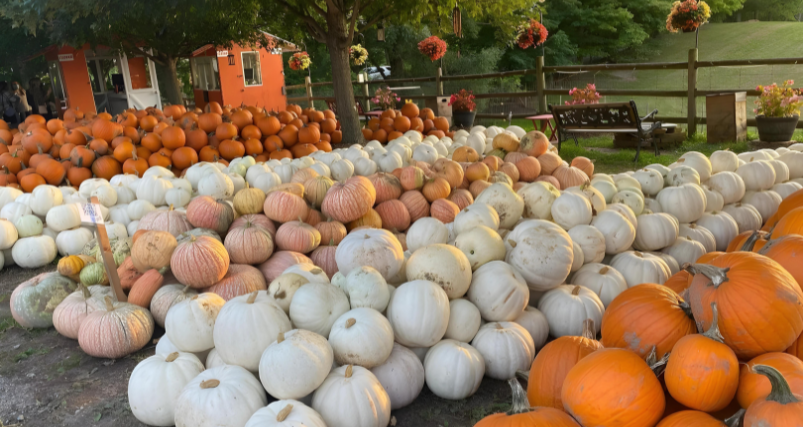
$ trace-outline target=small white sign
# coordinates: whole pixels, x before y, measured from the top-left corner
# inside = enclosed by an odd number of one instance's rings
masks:
[[[74,58],[73,54],[59,54],[58,57],[59,61],[62,62],[69,62],[74,60]]]
[[[222,50],[224,51],[217,51],[217,57],[227,57],[229,53],[227,50]]]
[[[82,223],[95,224],[104,224],[103,215],[99,204],[85,203],[81,203],[79,206],[79,215]]]

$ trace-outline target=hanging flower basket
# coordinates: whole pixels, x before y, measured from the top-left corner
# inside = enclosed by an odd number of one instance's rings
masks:
[[[302,70],[306,70],[312,63],[308,53],[304,51],[304,52],[295,53],[289,60],[288,62],[291,69],[297,71]]]
[[[525,49],[532,47],[534,48],[543,44],[546,40],[548,35],[548,31],[541,23],[534,19],[530,19],[519,27],[516,39],[516,43],[520,48]]]
[[[368,50],[361,46],[361,44],[356,44],[358,45],[351,46],[349,51],[351,60],[353,64],[359,66],[363,65],[366,61],[368,57]]]
[[[443,57],[447,50],[447,43],[438,37],[436,36],[432,36],[418,43],[418,48],[420,52],[428,57],[433,61],[437,60]]]
[[[685,0],[683,1],[677,1],[672,5],[672,9],[667,18],[666,28],[669,32],[676,33],[680,31],[685,32],[692,32],[698,29],[702,25],[707,22],[711,15],[711,10],[707,3],[703,1],[691,0]]]

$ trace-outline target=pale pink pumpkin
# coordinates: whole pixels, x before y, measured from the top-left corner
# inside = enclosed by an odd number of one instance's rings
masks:
[[[305,200],[314,208],[319,208],[321,205],[326,194],[330,188],[334,185],[334,181],[328,177],[324,176],[315,176],[317,177],[311,178],[304,182],[305,193],[304,196]]]
[[[303,168],[294,173],[291,179],[290,183],[298,183],[303,184],[310,179],[318,177],[319,175],[317,171],[313,169],[309,168]]]
[[[261,227],[268,231],[270,233],[271,237],[275,236],[276,231],[276,227],[274,223],[268,217],[263,214],[248,214],[239,217],[231,224],[230,230],[235,227],[241,226],[246,223],[249,222]]]
[[[214,199],[208,196],[200,196],[192,200],[187,207],[186,211],[187,218],[194,227],[211,229],[220,234],[225,234],[234,219],[234,211],[231,205],[222,199]]]
[[[475,199],[479,196],[480,193],[492,185],[489,181],[478,180],[471,183],[469,187],[470,192]]]
[[[403,191],[401,185],[399,178],[392,174],[388,173],[377,173],[369,177],[369,178],[374,186],[376,193],[376,199],[375,203],[379,204],[388,200],[398,199]]]
[[[169,284],[161,287],[152,298],[150,306],[151,313],[157,325],[164,328],[167,313],[172,306],[186,299],[192,298],[193,296],[198,295],[197,291],[187,286],[176,284]],[[164,281],[168,282],[169,280],[166,276]]]
[[[504,173],[510,177],[514,184],[519,181],[520,177],[519,171],[515,164],[511,163],[506,163],[500,166],[499,171]]]
[[[324,245],[317,248],[311,253],[310,257],[314,264],[322,269],[330,279],[339,271],[336,263],[335,256],[337,246],[333,244],[328,245]]]
[[[53,313],[53,324],[56,330],[62,335],[71,339],[77,339],[81,324],[88,314],[96,310],[106,307],[102,298],[111,294],[111,288],[107,286],[95,285],[88,288],[79,283],[79,289],[68,296],[57,306]]]
[[[304,218],[304,222],[309,225],[313,227],[319,223],[326,220],[325,216],[319,211],[315,209],[310,209],[308,214],[306,218]]]
[[[267,283],[260,270],[250,265],[240,264],[231,264],[227,273],[219,282],[204,290],[204,292],[215,293],[227,301],[237,296],[248,294],[253,292],[267,289]]]
[[[172,204],[168,210],[159,210],[151,211],[142,218],[139,223],[138,230],[154,230],[167,232],[177,237],[181,234],[194,228],[188,219],[186,214],[182,212],[174,211]]]
[[[464,171],[460,164],[449,159],[443,158],[439,158],[434,164],[432,168],[433,173],[433,177],[439,177],[445,179],[449,184],[451,188],[457,188],[462,184],[464,176]]]
[[[416,190],[422,188],[426,179],[424,170],[416,166],[409,166],[401,168],[399,179],[402,187],[406,191]]]
[[[515,163],[516,168],[518,169],[520,180],[526,182],[532,182],[537,179],[541,172],[541,166],[537,159],[529,156],[525,156],[524,158],[520,160]]]
[[[196,289],[202,289],[213,285],[223,278],[228,270],[230,262],[230,257],[223,244],[214,238],[207,236],[193,237],[179,244],[173,253],[170,264],[171,271],[179,282]]]
[[[345,238],[347,231],[345,225],[337,221],[330,220],[321,222],[315,225],[315,228],[321,233],[321,243],[326,244],[332,242],[336,245]]]
[[[301,218],[306,218],[309,212],[309,208],[306,202],[301,196],[285,191],[271,191],[267,196],[263,207],[265,215],[271,220],[283,223]]]
[[[408,191],[402,194],[399,199],[407,208],[410,215],[411,223],[423,217],[429,216],[430,206],[423,194],[417,190],[411,190],[413,191]]]
[[[514,164],[523,159],[529,157],[526,153],[520,152],[510,152],[505,156],[504,160],[507,164],[509,162],[514,163]]]
[[[547,152],[537,157],[537,159],[541,166],[541,173],[544,175],[551,175],[557,168],[563,164],[563,162],[559,155],[552,152]]]
[[[272,236],[267,229],[253,222],[247,220],[237,225],[230,228],[228,233],[225,238],[224,245],[229,254],[232,263],[241,264],[259,264],[266,261],[272,254],[274,249],[274,244]]]
[[[580,186],[590,179],[588,177],[581,169],[574,167],[559,166],[552,174],[560,184],[560,189],[566,189],[571,187]]]
[[[276,244],[277,248],[283,251],[292,251],[304,254],[311,252],[321,244],[321,237],[320,233],[315,227],[300,221],[292,221],[282,224],[278,229],[276,235]]]
[[[405,204],[398,200],[388,200],[377,205],[375,209],[381,218],[383,228],[390,230],[394,230],[403,231],[409,228],[411,219]]]
[[[589,179],[591,178],[594,173],[594,164],[592,160],[586,157],[581,156],[577,156],[571,162],[570,166],[575,167],[579,169],[584,172]]]
[[[301,253],[290,251],[277,251],[265,262],[258,266],[259,269],[262,273],[268,283],[272,282],[276,278],[280,276],[285,270],[291,266],[302,263],[313,264],[310,258]]]
[[[326,216],[344,223],[353,221],[363,216],[369,211],[376,201],[376,192],[371,181],[364,177],[360,176],[355,176],[342,183],[335,183],[326,195],[322,204],[322,211]]]
[[[461,210],[470,205],[474,203],[474,198],[471,193],[468,189],[454,189],[450,195],[449,200],[455,203],[458,207]]]
[[[551,184],[557,188],[558,190],[562,190],[560,182],[554,176],[548,175],[543,175],[538,177],[535,181],[536,182],[542,181],[547,182]]]
[[[430,215],[435,218],[446,224],[454,221],[455,216],[460,212],[460,208],[455,203],[445,199],[438,199],[433,202],[430,208]]]
[[[150,342],[154,329],[154,320],[148,310],[133,304],[118,302],[114,303],[109,295],[104,298],[104,307],[88,314],[81,324],[78,336],[79,347],[88,355],[99,358],[115,359],[123,357],[141,349]]]

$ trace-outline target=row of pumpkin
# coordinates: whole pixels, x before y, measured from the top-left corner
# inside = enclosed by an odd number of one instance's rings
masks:
[[[532,367],[531,376],[554,371],[531,361],[550,335],[558,339],[540,351],[539,358],[563,339],[578,343],[587,319],[593,319],[592,336],[602,327],[602,344],[629,351],[604,350],[612,360],[593,364],[587,369],[607,371],[615,363],[640,369],[652,351],[658,359],[673,350],[679,339],[697,330],[680,297],[667,286],[641,285],[694,278],[678,266],[741,240],[766,221],[752,204],[732,206],[748,218],[716,211],[718,198],[740,201],[739,192],[774,193],[798,185],[787,176],[776,182],[777,164],[757,158],[770,152],[751,153],[746,160],[730,153],[717,153],[707,165],[699,154],[689,153],[668,171],[658,166],[621,176],[592,175],[590,185],[572,186],[550,174],[533,183],[512,183],[513,177],[506,172],[471,181],[466,177],[475,163],[456,169],[449,160],[437,158],[428,166],[412,156],[424,142],[399,141],[386,147],[352,148],[331,154],[368,158],[409,147],[402,171],[347,178],[313,197],[317,186],[326,184],[325,175],[309,176],[328,158],[315,156],[315,163],[283,178],[284,166],[250,165],[240,175],[250,182],[275,173],[282,182],[264,192],[257,186],[222,195],[230,201],[195,196],[185,209],[154,208],[132,228],[135,243],[116,243],[121,276],[130,288],[131,304],[105,300],[108,287],[90,286],[105,280],[87,277],[88,290],[71,294],[52,318],[61,334],[74,337],[90,355],[116,358],[139,349],[151,339],[154,318],[167,332],[149,363],[155,369],[186,369],[169,364],[193,354],[210,369],[169,384],[143,381],[155,375],[143,367],[142,376],[132,374],[129,394],[135,415],[150,425],[243,425],[264,403],[264,390],[283,401],[258,412],[305,417],[315,412],[292,399],[307,399],[328,425],[386,425],[391,409],[409,404],[426,384],[437,396],[459,400],[476,392],[483,376],[504,380]],[[794,258],[769,260],[753,261],[761,271],[778,271],[777,289],[754,289],[754,298],[765,298],[773,308],[757,306],[748,319],[720,306],[724,342],[743,360],[788,348],[803,330],[799,286],[790,291],[784,268],[793,269]],[[775,228],[776,238],[793,239],[801,214],[791,208],[799,206],[803,195],[796,194],[763,214]],[[607,415],[646,406],[632,425],[654,425],[664,413],[651,385],[632,385],[654,403],[609,402]],[[531,404],[565,410],[584,425],[597,425],[583,409],[593,392],[570,407],[563,395],[565,373],[551,378],[550,403],[531,400]],[[57,280],[65,297],[72,280],[53,274],[21,286],[11,302],[20,323],[30,322],[30,291]],[[761,345],[742,348],[732,325],[763,327],[762,316],[786,305],[784,330],[747,330]],[[230,411],[211,414],[197,399],[224,399],[223,393],[248,385],[249,392],[237,398],[250,407],[234,405]],[[195,192],[206,177],[224,175],[216,166],[202,165],[184,175]],[[110,332],[98,329],[107,316],[120,316],[136,329]],[[355,387],[369,399],[343,402],[333,397],[346,394],[344,387]],[[147,176],[141,180],[123,177],[138,196],[143,183],[176,178]],[[424,188],[440,179],[447,182],[446,198]],[[480,164],[489,169],[515,163],[488,156]],[[781,151],[777,161],[792,169],[795,150]],[[700,330],[709,330],[711,315],[699,307]],[[315,356],[300,365],[298,348],[314,349]],[[58,268],[67,276],[85,273],[66,262]],[[476,182],[489,182],[472,203],[470,190]],[[404,202],[410,193],[423,202],[417,208]],[[457,204],[451,216],[435,205]],[[521,139],[525,142],[544,139],[534,133]],[[647,321],[645,314],[674,316]],[[696,410],[695,402],[687,398],[682,405]],[[85,252],[91,256],[98,251],[91,242]],[[678,289],[694,304],[691,290]],[[450,185],[449,173],[464,175]],[[556,364],[566,356],[543,358]],[[703,374],[685,380],[706,381]],[[619,394],[597,390],[601,397]],[[752,163],[771,166],[757,171]],[[60,213],[52,220],[74,217]],[[156,399],[154,386],[165,393]],[[550,182],[567,187],[562,193]],[[332,360],[341,367],[330,372]],[[176,403],[164,411],[165,401]]]

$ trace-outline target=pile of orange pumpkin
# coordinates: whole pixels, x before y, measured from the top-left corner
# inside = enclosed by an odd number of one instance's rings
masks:
[[[443,117],[435,117],[433,110],[429,108],[419,109],[415,103],[405,103],[400,110],[389,109],[382,112],[380,118],[373,118],[368,121],[366,128],[362,129],[363,136],[367,141],[374,140],[385,143],[401,136],[407,131],[416,130],[427,136],[432,135],[440,138],[453,136],[453,132],[449,131],[450,126],[448,120]]]
[[[0,119],[0,186],[13,186],[28,192],[42,184],[59,185],[65,183],[77,187],[85,180],[94,177],[109,179],[120,173],[141,175],[151,166],[169,167],[178,176],[188,167],[200,161],[224,162],[250,154],[258,161],[286,158],[298,158],[319,150],[329,151],[342,140],[340,125],[331,111],[318,111],[289,104],[286,111],[275,113],[251,106],[233,108],[212,102],[204,110],[189,111],[177,104],[160,109],[128,110],[114,118],[108,113],[92,114],[73,109],[66,111],[62,119],[47,120],[39,115],[31,115],[16,130]]]

